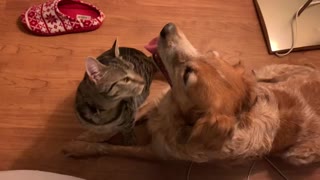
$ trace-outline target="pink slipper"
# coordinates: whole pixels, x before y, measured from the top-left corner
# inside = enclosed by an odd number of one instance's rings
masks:
[[[101,26],[105,16],[99,9],[92,5],[84,2],[80,0],[51,0],[41,4],[35,5],[26,10],[26,12],[21,15],[21,21],[24,26],[30,31],[34,34],[46,36],[62,35],[63,34],[92,31],[95,30]]]

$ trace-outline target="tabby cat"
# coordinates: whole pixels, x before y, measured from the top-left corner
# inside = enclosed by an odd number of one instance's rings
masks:
[[[119,132],[123,135],[124,144],[129,145],[135,144],[135,137],[133,132],[134,118],[138,108],[145,100],[149,94],[149,89],[153,76],[156,71],[156,67],[153,62],[151,57],[147,57],[143,52],[132,48],[124,47],[119,47],[116,39],[111,49],[100,55],[97,59],[90,57],[86,58],[86,73],[77,90],[76,97],[76,110],[78,118],[83,125],[89,130],[80,135],[78,139],[91,142],[102,142],[107,140]]]

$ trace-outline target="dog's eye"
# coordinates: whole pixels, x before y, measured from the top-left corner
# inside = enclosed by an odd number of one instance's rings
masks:
[[[186,85],[190,74],[191,72],[192,74],[193,70],[191,67],[187,66],[185,69],[183,77],[184,83]]]

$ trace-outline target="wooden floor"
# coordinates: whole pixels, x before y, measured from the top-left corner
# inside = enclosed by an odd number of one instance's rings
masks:
[[[19,28],[18,17],[28,6],[44,1],[38,0],[0,0],[0,133],[0,170],[17,169],[33,169],[73,175],[91,180],[160,179],[185,180],[189,163],[179,162],[149,162],[123,158],[109,157],[76,160],[64,157],[60,152],[61,146],[81,132],[81,128],[76,119],[73,109],[73,105],[75,90],[84,73],[84,60],[86,56],[97,56],[110,47],[117,36],[121,45],[135,47],[147,53],[143,48],[146,43],[158,34],[162,26],[170,21],[179,25],[193,44],[202,51],[213,49],[219,51],[224,58],[231,62],[242,60],[247,68],[253,68],[274,63],[312,63],[320,68],[320,51],[313,51],[294,53],[284,58],[280,58],[268,54],[256,15],[252,0],[233,0],[229,1],[213,0],[171,0],[167,1],[157,0],[89,0],[100,8],[107,16],[102,27],[94,32],[74,34],[52,37],[39,37],[25,33]],[[217,167],[213,164],[194,165],[190,176],[190,180],[201,179],[245,179],[249,170],[249,166],[227,169]],[[294,168],[276,160],[277,165],[289,179],[320,179],[320,168],[316,165],[306,167]],[[251,179],[282,179],[266,162],[261,161],[254,166]]]

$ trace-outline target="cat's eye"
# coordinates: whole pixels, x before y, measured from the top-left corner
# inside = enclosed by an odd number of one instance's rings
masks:
[[[127,83],[131,80],[129,79],[131,78],[127,77],[122,80]]]

